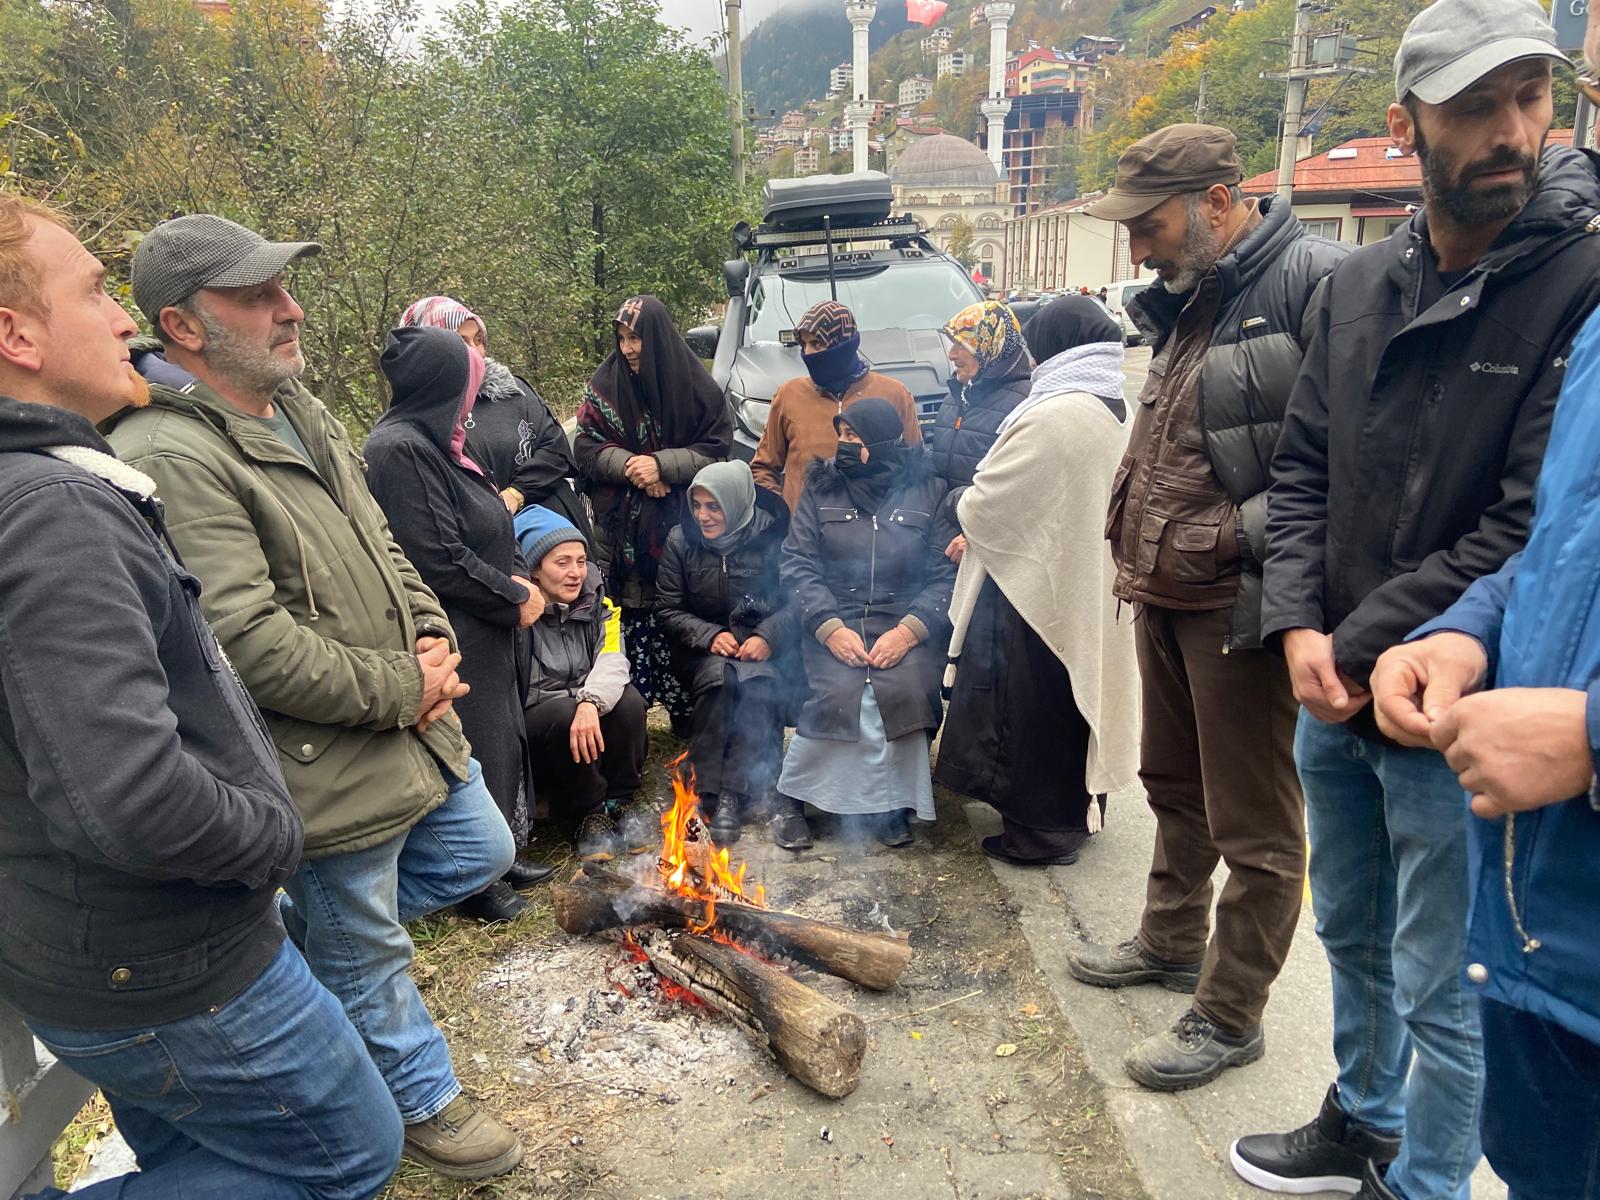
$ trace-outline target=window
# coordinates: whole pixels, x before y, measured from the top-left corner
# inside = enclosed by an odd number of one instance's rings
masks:
[[[1307,234],[1335,241],[1339,240],[1342,226],[1342,220],[1338,218],[1326,218],[1324,219],[1303,219],[1302,224]]]
[[[891,269],[879,266],[836,274],[838,299],[852,309],[861,330],[908,329],[938,329],[963,308],[982,297],[962,269],[945,260],[896,263]],[[780,330],[790,329],[811,305],[831,297],[826,266],[761,276],[754,287],[746,320],[746,341],[777,342]]]
[[[956,207],[961,205],[962,201],[959,194],[949,193],[942,196],[941,205],[947,207]]]

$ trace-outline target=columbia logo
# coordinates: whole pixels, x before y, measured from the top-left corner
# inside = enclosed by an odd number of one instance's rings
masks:
[[[1476,373],[1481,373],[1516,376],[1520,374],[1519,366],[1512,364],[1502,364],[1474,362],[1470,366],[1470,370]]]

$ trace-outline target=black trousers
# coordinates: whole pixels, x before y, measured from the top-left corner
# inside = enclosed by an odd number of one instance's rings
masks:
[[[637,690],[630,683],[615,707],[599,718],[604,750],[596,763],[575,762],[571,751],[570,730],[578,702],[571,698],[551,699],[525,710],[524,715],[537,796],[551,818],[573,820],[600,809],[606,801],[627,802],[638,788],[647,751],[646,704]]]
[[[702,795],[738,795],[761,801],[777,781],[782,752],[783,720],[778,681],[767,677],[740,681],[731,667],[725,669],[723,685],[709,688],[695,699],[688,759],[694,768],[697,791]]]

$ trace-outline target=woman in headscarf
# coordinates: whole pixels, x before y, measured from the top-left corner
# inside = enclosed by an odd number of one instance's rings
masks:
[[[1130,614],[1120,621],[1110,585],[1115,572],[1103,527],[1112,482],[1127,441],[1120,329],[1090,297],[1070,296],[1053,301],[1030,321],[1025,334],[1038,364],[1028,396],[998,425],[997,438],[957,505],[966,544],[952,602],[953,632],[945,681],[951,700],[935,777],[941,785],[991,804],[1001,812],[1003,833],[983,839],[984,853],[1020,865],[1071,864],[1104,815],[1104,795],[1137,779],[1139,730],[1138,679]]]
[[[996,441],[1000,424],[1029,394],[1031,362],[1019,323],[1009,307],[998,301],[988,300],[963,308],[942,330],[950,342],[949,356],[952,366],[948,395],[942,405],[929,438],[934,468],[949,490],[947,502],[953,514],[962,492],[971,483],[978,465]],[[963,543],[958,536],[945,551],[953,561],[959,562]]]
[[[892,848],[910,844],[909,814],[935,818],[927,752],[942,715],[939,685],[954,567],[942,554],[953,528],[939,516],[946,491],[920,451],[905,447],[899,415],[890,402],[869,396],[834,417],[838,440],[835,457],[812,464],[782,554],[779,577],[797,601],[808,695],[780,777],[772,839],[783,849],[801,849],[812,843],[801,802],[831,813],[868,818],[879,841]]]
[[[674,731],[686,735],[692,705],[671,670],[669,647],[654,618],[657,572],[667,537],[686,509],[684,494],[695,474],[709,464],[727,459],[732,443],[732,423],[721,390],[686,344],[660,300],[648,295],[627,299],[614,318],[615,349],[592,375],[579,411],[575,449],[581,478],[594,510],[593,556],[604,577],[606,594],[620,607],[632,680],[648,705],[660,702],[673,720]]]
[[[462,657],[458,672],[471,689],[453,704],[489,789],[520,847],[527,844],[532,785],[522,721],[516,648],[518,631],[537,620],[544,603],[517,563],[511,518],[483,469],[466,451],[465,419],[471,414],[483,376],[483,359],[451,332],[428,329],[398,329],[392,333],[380,363],[393,391],[390,407],[380,418],[364,448],[370,491],[386,515],[393,537],[446,611]],[[504,882],[469,900],[466,907],[487,918],[507,919],[523,906],[506,884],[527,885],[550,877],[551,868],[514,863]]]
[[[807,374],[784,382],[773,395],[767,422],[750,466],[758,487],[780,493],[792,513],[796,506],[811,462],[832,457],[838,440],[832,419],[865,395],[889,400],[900,417],[902,436],[907,445],[920,446],[922,439],[914,397],[898,380],[874,372],[860,351],[861,337],[850,308],[831,299],[812,306],[794,327]]]
[[[587,537],[590,527],[587,513],[570,480],[578,473],[565,432],[540,395],[505,364],[487,355],[488,325],[482,317],[452,297],[437,295],[417,300],[402,313],[398,327],[429,327],[450,330],[484,357],[484,377],[472,411],[465,420],[467,454],[482,467],[513,516],[526,505],[540,505],[564,515]]]
[[[766,802],[777,777],[782,750],[786,690],[796,684],[797,656],[792,653],[796,614],[778,580],[778,557],[791,520],[789,511],[777,494],[756,487],[748,464],[732,461],[704,467],[695,477],[689,492],[690,513],[668,537],[657,581],[657,620],[671,643],[675,673],[694,701],[689,757],[702,807],[716,843],[730,844],[739,838],[742,816]]]

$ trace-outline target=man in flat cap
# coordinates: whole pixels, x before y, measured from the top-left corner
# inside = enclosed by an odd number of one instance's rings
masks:
[[[482,1178],[508,1171],[521,1159],[517,1138],[462,1096],[446,1044],[408,973],[414,950],[403,923],[472,895],[501,879],[514,855],[511,833],[490,795],[449,705],[461,691],[451,629],[440,606],[395,543],[365,483],[362,463],[343,426],[300,384],[302,311],[283,283],[288,264],[319,249],[313,242],[274,242],[219,216],[197,214],[163,222],[142,239],[130,267],[134,300],[160,338],[133,345],[134,365],[150,383],[150,406],[122,413],[108,437],[121,456],[153,478],[166,509],[172,540],[202,585],[201,604],[231,663],[265,715],[305,831],[305,859],[285,884],[284,923],[315,974],[341,1001],[383,1077],[405,1122],[404,1154],[452,1178]]]
[[[1283,649],[1301,705],[1295,752],[1307,799],[1312,901],[1333,980],[1335,1079],[1316,1118],[1295,1132],[1242,1137],[1230,1154],[1237,1172],[1259,1187],[1293,1193],[1332,1187],[1374,1200],[1465,1200],[1480,1148],[1484,1056],[1474,984],[1486,970],[1467,963],[1468,817],[1463,790],[1443,753],[1385,738],[1373,718],[1370,691],[1376,661],[1524,548],[1533,514],[1535,485],[1574,337],[1600,298],[1600,183],[1590,160],[1567,147],[1545,147],[1552,120],[1552,64],[1565,63],[1538,0],[1439,0],[1415,17],[1399,44],[1390,131],[1397,146],[1420,157],[1425,206],[1386,241],[1356,250],[1329,279],[1308,319],[1309,345],[1272,468],[1263,634]],[[1538,971],[1536,940],[1504,952]],[[1582,1145],[1551,1145],[1548,1153],[1584,1156]]]
[[[1244,199],[1233,133],[1211,125],[1183,124],[1162,129],[1129,147],[1118,164],[1115,186],[1088,213],[1126,226],[1133,260],[1160,276],[1129,308],[1155,349],[1123,462],[1116,478],[1107,529],[1118,566],[1114,594],[1136,606],[1136,641],[1144,696],[1140,770],[1158,826],[1144,912],[1136,935],[1116,946],[1082,946],[1068,961],[1077,979],[1109,988],[1152,982],[1195,997],[1173,1027],[1134,1045],[1124,1063],[1130,1076],[1148,1088],[1174,1090],[1201,1085],[1264,1054],[1261,1020],[1270,988],[1286,960],[1301,906],[1305,848],[1303,803],[1291,753],[1295,707],[1283,661],[1260,646],[1260,609],[1269,463],[1302,354],[1302,321],[1315,288],[1347,251],[1338,244],[1307,235],[1285,201]],[[1213,873],[1220,858],[1230,868],[1208,941]]]

